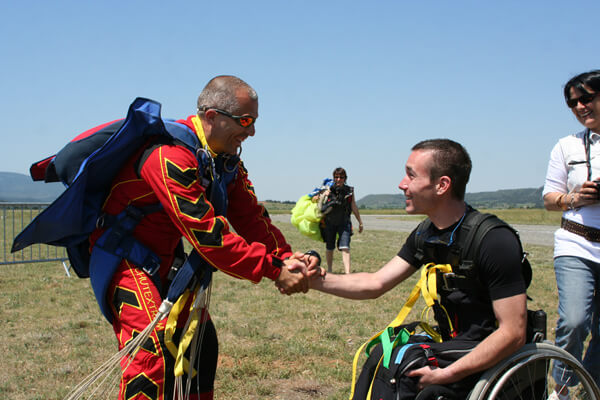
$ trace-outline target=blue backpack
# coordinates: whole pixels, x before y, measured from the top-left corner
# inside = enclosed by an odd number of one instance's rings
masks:
[[[126,118],[99,126],[81,135],[55,155],[32,165],[31,174],[34,180],[61,181],[68,187],[56,200],[45,209],[13,240],[12,253],[33,244],[40,243],[66,247],[71,265],[80,278],[89,277],[102,312],[108,320],[112,319],[109,306],[106,301],[106,291],[120,260],[126,259],[143,268],[157,284],[159,257],[131,236],[136,225],[147,214],[158,211],[163,207],[159,204],[140,209],[131,206],[115,217],[102,214],[102,207],[114,179],[124,163],[153,137],[162,137],[186,147],[197,156],[200,171],[210,171],[214,179],[209,183],[208,197],[218,215],[225,215],[227,207],[227,194],[226,187],[235,177],[239,158],[220,155],[213,159],[207,151],[203,149],[195,133],[185,125],[160,118],[161,104],[148,99],[138,98],[130,105]],[[212,269],[197,252],[193,251],[169,288],[167,299],[177,299],[194,275],[203,275],[207,286]],[[89,236],[99,225],[108,228],[95,244],[92,258],[89,252]]]

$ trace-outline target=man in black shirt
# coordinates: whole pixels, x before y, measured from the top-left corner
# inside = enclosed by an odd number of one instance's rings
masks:
[[[405,280],[427,262],[446,264],[448,252],[461,233],[462,221],[471,213],[478,213],[465,203],[464,196],[471,169],[471,160],[465,149],[459,144],[447,139],[435,139],[421,142],[414,146],[405,166],[406,174],[399,186],[406,196],[406,210],[408,214],[425,214],[432,222],[430,231],[424,233],[425,241],[438,244],[423,257],[418,258],[415,236],[417,232],[413,231],[397,255],[376,272],[343,275],[327,274],[324,278],[311,280],[311,288],[349,299],[370,299],[379,297]],[[471,352],[443,369],[428,366],[410,371],[405,375],[419,379],[417,387],[421,389],[432,384],[445,385],[459,381],[468,376],[486,369],[517,350],[525,343],[526,319],[526,286],[522,275],[521,248],[517,238],[508,227],[499,227],[492,230],[484,237],[475,261],[481,289],[455,299],[454,309],[449,311],[451,318],[457,320],[453,337],[481,341]]]

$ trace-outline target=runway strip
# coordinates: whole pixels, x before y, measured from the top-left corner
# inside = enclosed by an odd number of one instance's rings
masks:
[[[420,221],[408,220],[405,216],[397,215],[360,215],[364,225],[364,229],[397,231],[402,232],[411,232],[417,225]],[[514,228],[518,230],[524,244],[530,244],[548,246],[553,246],[554,236],[554,232],[559,227],[547,225],[513,225]],[[289,214],[272,215],[272,219],[275,223],[282,222],[290,223],[290,218]],[[353,215],[352,217],[354,226],[357,228],[358,224]]]

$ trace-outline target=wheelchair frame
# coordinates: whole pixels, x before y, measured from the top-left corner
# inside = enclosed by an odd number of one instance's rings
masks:
[[[526,344],[518,351],[484,373],[471,392],[467,400],[547,400],[554,387],[550,382],[555,382],[550,378],[552,369],[551,362],[558,360],[569,366],[579,381],[578,385],[569,388],[571,399],[600,400],[600,390],[589,373],[585,369],[571,354],[549,342],[543,342]]]

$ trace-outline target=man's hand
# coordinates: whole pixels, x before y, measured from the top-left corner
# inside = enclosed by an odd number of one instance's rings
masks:
[[[309,289],[307,273],[307,268],[304,262],[299,260],[290,258],[290,259],[284,261],[284,265],[281,269],[279,277],[275,280],[275,284],[281,293],[289,295],[300,292],[306,293]]]
[[[319,255],[314,255],[319,253],[310,254],[313,252],[311,251],[305,253],[297,252],[290,256],[288,260],[297,260],[301,261],[305,264],[306,268],[306,273],[305,273],[308,278],[313,278],[322,277],[326,275],[326,270],[320,267],[320,263],[321,261]],[[291,271],[295,271],[295,268],[290,268]]]
[[[420,378],[417,384],[419,390],[423,390],[425,387],[433,384],[442,385],[454,382],[455,381],[447,372],[446,368],[433,368],[429,366],[426,366],[421,368],[410,371],[406,373],[406,376],[411,377],[420,377]]]

